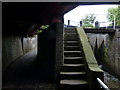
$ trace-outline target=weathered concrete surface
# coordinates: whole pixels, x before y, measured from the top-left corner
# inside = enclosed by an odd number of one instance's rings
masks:
[[[109,39],[109,35],[107,34],[99,34],[91,33],[87,33],[88,38],[92,48],[94,52],[96,58],[98,62],[98,64],[102,64],[101,63],[104,57],[104,47],[108,47],[109,44],[107,43]],[[106,48],[106,50],[107,50],[107,49]]]
[[[92,34],[87,34],[88,37],[94,52],[98,62],[100,63],[98,64],[103,64],[104,69],[105,69],[120,79],[120,71],[119,73],[120,67],[120,30],[116,30],[115,34],[111,35],[107,34],[96,34],[90,33]]]
[[[112,75],[114,75],[120,79],[120,30],[116,30],[116,32],[114,36],[112,37],[110,37],[108,44],[109,42],[109,44],[107,48],[108,50],[108,56],[105,57],[109,60],[107,60],[109,69],[112,71],[110,72],[114,74]]]
[[[59,83],[60,75],[59,77],[60,73],[61,67],[63,63],[63,23],[57,23],[56,26],[56,50],[55,48],[56,52],[56,57],[55,55],[56,63],[56,67],[55,65],[56,69],[55,68],[56,71],[56,76],[55,74],[56,83]]]
[[[91,33],[87,33],[88,38],[91,45],[93,49],[95,49],[96,41],[97,39],[97,46],[99,49],[103,41],[105,42],[104,44],[106,44],[106,36],[107,37],[110,35],[106,34],[97,34]]]
[[[4,72],[9,65],[13,62],[19,57],[23,55],[31,50],[37,46],[37,40],[36,42],[37,38],[38,37],[29,38],[25,38],[18,36],[3,36],[2,39],[2,62],[3,68],[2,66],[3,72]]]
[[[90,85],[90,88],[99,88],[99,84],[97,82],[96,78],[99,77],[103,82],[103,72],[98,66],[98,64],[95,57],[91,47],[89,43],[88,39],[83,29],[81,28],[77,28],[77,31],[79,36],[81,47],[82,45],[82,50],[84,54],[83,54],[86,65],[87,75],[88,73],[87,78],[88,76],[88,81]]]
[[[8,37],[3,37],[2,40],[3,40],[2,45],[3,50],[2,51],[2,58],[3,72],[9,64],[19,57],[23,55],[22,48],[21,38],[19,37],[10,36]]]
[[[33,37],[25,38],[23,38],[23,49],[24,53],[27,53],[28,52],[34,48],[38,47],[37,46],[37,36]]]

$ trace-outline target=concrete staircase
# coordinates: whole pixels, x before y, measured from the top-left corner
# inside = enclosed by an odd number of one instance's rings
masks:
[[[76,30],[71,28],[65,28],[64,33],[64,61],[63,65],[61,69],[60,76],[61,80],[60,78],[60,90],[81,90],[87,88],[88,88],[87,76],[86,74],[85,65],[83,60],[81,48],[79,44],[79,40],[78,35]]]

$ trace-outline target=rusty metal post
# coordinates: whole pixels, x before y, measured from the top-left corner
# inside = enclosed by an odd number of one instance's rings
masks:
[[[68,20],[68,26],[70,26],[70,20]]]
[[[80,21],[80,27],[82,27],[83,23],[84,22]]]

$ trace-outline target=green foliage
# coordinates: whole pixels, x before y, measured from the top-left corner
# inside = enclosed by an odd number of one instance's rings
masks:
[[[49,26],[50,25],[43,25],[39,28],[43,29],[47,29]]]
[[[89,27],[93,28],[94,27],[93,24],[96,18],[97,17],[93,14],[89,14],[91,15],[86,15],[85,18],[82,19],[83,23],[83,26],[81,27]]]
[[[37,29],[37,34],[42,33],[43,30],[48,28],[50,26],[48,25],[43,25],[39,28],[41,29]]]
[[[86,28],[84,27],[89,27],[93,28],[94,26],[93,25],[89,23],[86,23],[81,27]]]
[[[43,31],[38,29],[37,30],[37,34],[41,33]]]
[[[117,8],[109,8],[108,10],[108,14],[107,15],[108,21],[112,22],[113,20],[114,22],[114,14],[115,16],[115,21],[119,21],[120,19],[120,6]],[[118,26],[120,25],[120,22],[116,22],[115,25]],[[111,23],[110,26],[112,25]]]

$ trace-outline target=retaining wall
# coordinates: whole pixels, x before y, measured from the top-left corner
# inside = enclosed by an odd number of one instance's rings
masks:
[[[114,34],[110,35],[112,34],[109,34],[105,33],[107,34],[93,33],[86,33],[89,39],[89,41],[95,54],[96,60],[97,58],[98,63],[103,65],[103,68],[115,76],[120,79],[120,71],[119,73],[120,67],[120,30],[117,29]]]

